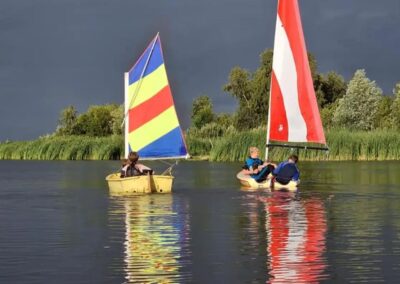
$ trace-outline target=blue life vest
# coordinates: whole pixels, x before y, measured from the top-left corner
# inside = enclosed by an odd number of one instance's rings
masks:
[[[248,157],[245,162],[245,166],[244,164],[243,169],[250,170],[250,169],[254,169],[261,165],[263,165],[263,161],[262,160],[258,158],[254,158]],[[255,176],[254,174],[250,176],[253,177],[257,176],[257,173]]]

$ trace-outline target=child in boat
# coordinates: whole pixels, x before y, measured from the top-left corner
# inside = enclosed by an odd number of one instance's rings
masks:
[[[128,156],[128,159],[130,164],[128,168],[127,169],[127,175],[125,176],[136,176],[149,174],[153,174],[153,170],[150,168],[142,164],[138,163],[137,163],[139,159],[139,156],[137,152],[130,152]]]
[[[296,155],[289,155],[288,160],[281,163],[274,169],[272,173],[274,177],[274,181],[275,180],[281,184],[285,185],[289,183],[291,181],[299,181],[300,173],[298,167],[297,168],[298,156]]]
[[[249,157],[246,159],[245,164],[243,167],[243,173],[249,175],[258,182],[264,181],[268,176],[273,171],[276,166],[277,165],[267,162],[263,162],[259,157],[259,149],[256,147],[250,147],[249,150]]]

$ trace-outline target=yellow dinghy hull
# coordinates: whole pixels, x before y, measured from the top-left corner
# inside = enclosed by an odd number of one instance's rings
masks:
[[[238,180],[239,180],[243,187],[244,187],[248,189],[266,189],[281,190],[296,191],[298,186],[300,182],[298,181],[290,181],[288,184],[284,185],[276,181],[274,181],[271,185],[271,176],[269,176],[266,180],[262,182],[258,182],[254,179],[252,178],[248,175],[244,174],[240,171],[237,175]]]
[[[169,175],[147,175],[121,178],[119,173],[112,173],[105,178],[108,183],[109,189],[110,194],[115,195],[134,195],[139,194],[162,193],[171,193],[172,189],[172,185],[174,177]]]

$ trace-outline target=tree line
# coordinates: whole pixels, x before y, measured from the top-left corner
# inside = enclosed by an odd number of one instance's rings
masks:
[[[333,71],[324,74],[317,72],[317,62],[312,54],[308,54],[314,86],[324,128],[329,129],[342,128],[365,131],[380,129],[400,129],[400,82],[396,84],[391,94],[384,94],[375,81],[370,80],[364,69],[357,70],[348,82],[339,74]],[[232,133],[250,130],[261,127],[267,127],[267,113],[269,104],[270,80],[272,69],[273,49],[268,49],[261,53],[259,66],[253,73],[241,67],[234,67],[230,72],[227,83],[223,87],[224,93],[236,99],[238,108],[232,113],[214,113],[213,104],[209,96],[203,95],[195,98],[192,105],[191,124],[186,134],[192,137],[221,137]],[[123,105],[110,104],[90,106],[86,112],[79,114],[74,106],[69,106],[61,111],[55,135],[59,136],[80,135],[98,137],[122,134],[122,123],[124,114]]]
[[[384,94],[375,81],[370,80],[363,69],[357,70],[349,82],[346,82],[343,76],[333,71],[323,74],[317,72],[317,63],[313,55],[308,54],[314,86],[323,124],[325,129],[340,128],[365,131],[380,129],[400,129],[400,82],[396,84],[391,94]],[[240,67],[234,67],[230,73],[227,84],[223,87],[223,91],[237,100],[238,104],[236,111],[231,114],[214,114],[213,105],[211,99],[205,95],[198,97],[193,101],[190,127],[187,132],[194,137],[219,137],[237,131],[243,131],[266,126],[272,67],[273,50],[267,49],[260,56],[260,64],[256,71],[252,72]]]

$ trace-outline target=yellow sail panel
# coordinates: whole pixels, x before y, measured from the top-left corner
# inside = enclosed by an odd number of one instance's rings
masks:
[[[139,128],[129,133],[129,144],[130,148],[134,151],[139,151],[151,143],[160,138],[179,126],[179,122],[176,114],[174,106],[172,106],[166,110],[156,117]]]
[[[157,68],[157,69],[140,80],[128,86],[128,94],[129,100],[132,100],[130,107],[130,109],[146,101],[158,93],[163,88],[168,85],[168,81],[164,63]],[[136,91],[136,98],[132,99],[135,94]],[[138,89],[138,84],[140,85]]]

